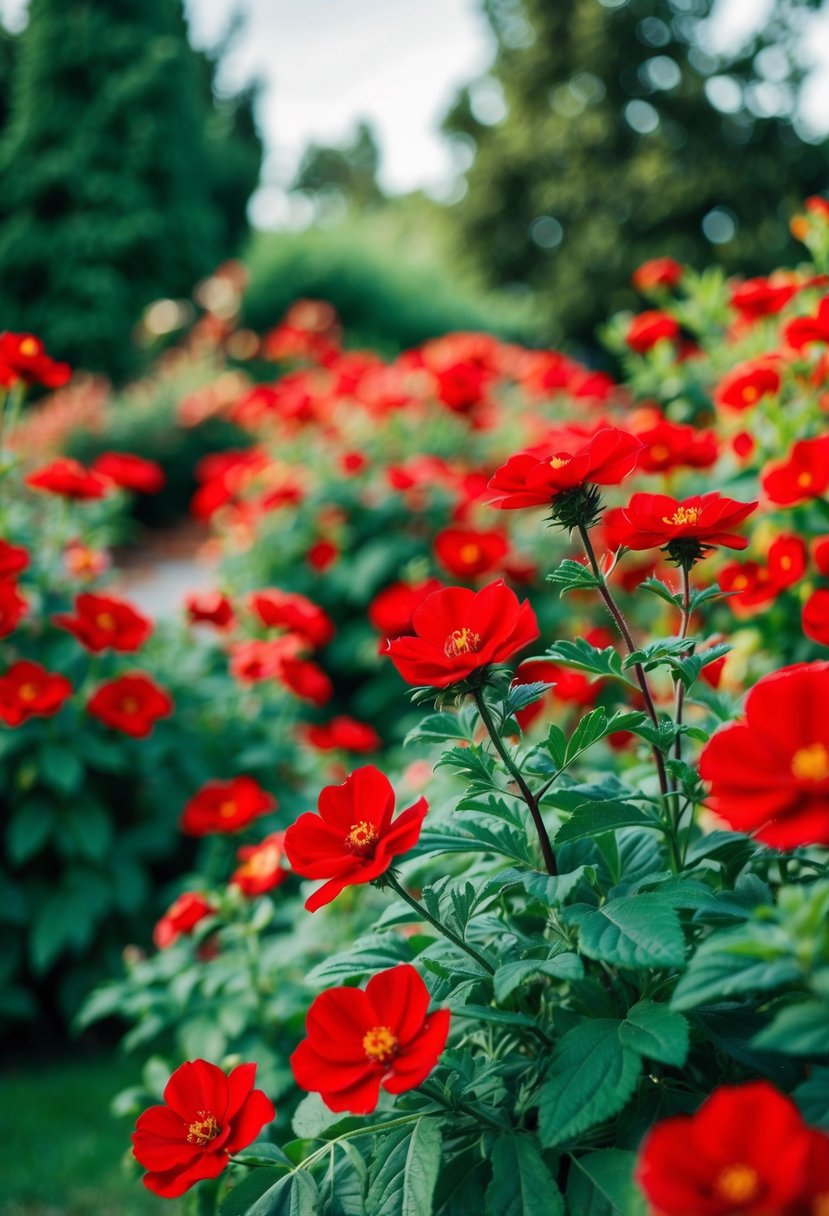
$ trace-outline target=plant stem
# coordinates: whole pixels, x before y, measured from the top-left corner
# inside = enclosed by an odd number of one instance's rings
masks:
[[[608,586],[595,554],[587,527],[579,523],[578,529],[585,551],[598,584],[599,594],[618,628],[629,654],[633,654],[637,649],[633,637],[621,611],[616,603]],[[641,664],[635,663],[633,670],[643,696],[647,714],[654,726],[658,726],[658,717],[646,674]],[[658,747],[653,746],[652,752],[657,772],[661,794],[668,795],[669,789],[663,756]]]
[[[686,565],[682,565],[682,617],[679,635],[680,640],[687,638],[691,617],[690,598],[690,576],[689,569]],[[675,696],[675,719],[677,727],[682,726],[684,701],[684,685],[681,679],[677,677]],[[675,744],[675,758],[680,761],[682,751],[681,734],[677,733]]]
[[[554,852],[540,809],[537,798],[532,792],[504,743],[490,713],[481,690],[475,689],[473,694],[479,714],[496,750],[516,784],[530,812],[538,837],[545,866],[549,874],[555,876],[558,872]]]
[[[390,870],[384,877],[384,883],[393,889],[400,898],[404,900],[417,914],[421,918],[425,920],[450,941],[470,956],[491,975],[495,974],[495,969],[487,960],[465,941],[428,912],[426,908],[404,888]]]

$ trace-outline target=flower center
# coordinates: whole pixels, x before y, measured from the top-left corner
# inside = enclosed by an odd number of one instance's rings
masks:
[[[663,517],[663,522],[679,526],[688,525],[693,525],[697,523],[701,514],[701,508],[693,507],[679,507],[672,517],[667,516]]]
[[[658,462],[660,462],[668,459],[670,455],[669,449],[663,445],[657,444],[651,448],[650,454],[652,458]]]
[[[743,390],[743,398],[745,402],[752,403],[756,401],[759,397],[759,392],[757,388],[752,385],[748,385]]]
[[[825,1192],[816,1196],[812,1200],[812,1216],[829,1216],[829,1192]]]
[[[197,1112],[197,1119],[189,1125],[186,1139],[188,1143],[203,1147],[219,1136],[220,1130],[217,1120],[210,1112],[202,1110]]]
[[[813,479],[812,474],[808,472],[802,472],[797,479],[797,484],[799,488],[807,488],[812,485]]]
[[[29,703],[35,700],[37,696],[37,687],[31,683],[25,683],[19,687],[19,698],[21,701]]]
[[[384,1063],[391,1059],[396,1053],[398,1045],[398,1040],[391,1030],[385,1026],[378,1026],[369,1030],[363,1037],[362,1044],[366,1057],[373,1062]]]
[[[232,799],[227,799],[222,802],[219,807],[219,816],[223,819],[229,819],[234,817],[237,812],[237,803]]]
[[[736,1164],[723,1169],[715,1181],[715,1192],[717,1196],[732,1204],[744,1204],[755,1198],[759,1191],[759,1177],[756,1170],[752,1167],[744,1164]]]
[[[455,657],[463,654],[474,653],[479,649],[481,642],[480,635],[467,628],[467,626],[452,632],[448,637],[445,644],[444,651],[447,657]]]
[[[120,711],[127,714],[133,714],[138,710],[139,706],[138,701],[133,697],[128,696],[122,699],[120,703]]]
[[[26,357],[32,357],[38,354],[38,342],[33,338],[25,338],[19,345],[19,352]]]
[[[368,855],[373,851],[373,847],[378,838],[378,832],[374,825],[367,821],[363,820],[351,826],[345,841],[346,848],[353,852],[363,855]]]
[[[829,751],[823,743],[814,743],[796,751],[791,762],[791,771],[796,779],[802,781],[820,782],[829,778]]]
[[[471,564],[477,561],[480,555],[480,549],[478,545],[473,543],[469,543],[462,546],[460,550],[460,556],[462,561],[466,563]]]
[[[570,463],[571,459],[569,456],[555,456],[550,459],[549,464],[552,469],[559,469]]]
[[[96,625],[103,630],[108,631],[112,631],[115,627],[116,622],[113,616],[107,612],[102,612],[97,615],[95,619]]]

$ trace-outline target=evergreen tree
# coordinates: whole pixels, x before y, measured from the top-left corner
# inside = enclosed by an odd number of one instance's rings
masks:
[[[789,247],[788,218],[804,197],[829,185],[827,147],[801,139],[793,123],[799,79],[790,46],[806,6],[798,0],[779,0],[765,28],[735,57],[716,57],[699,46],[699,22],[710,14],[712,0],[486,0],[485,10],[498,45],[490,74],[462,92],[446,122],[446,130],[474,148],[467,193],[456,212],[462,240],[492,283],[534,288],[551,337],[567,334],[589,338],[597,321],[611,310],[634,303],[629,287],[630,272],[643,260],[663,253],[700,267],[715,260],[731,271],[761,272],[797,254]]]
[[[343,146],[329,146],[310,143],[304,152],[291,189],[317,197],[324,204],[326,198],[337,197],[360,208],[375,205],[385,199],[377,180],[380,163],[380,152],[373,129],[366,121],[357,124],[351,141]]]
[[[221,215],[216,160],[229,143],[233,124],[211,142],[208,123],[211,117],[204,63],[189,45],[182,0],[31,0],[28,26],[18,38],[10,120],[0,143],[0,327],[32,330],[43,337],[52,353],[86,368],[124,375],[135,361],[129,338],[143,307],[156,296],[188,294],[196,280],[234,250],[228,247],[232,227]]]

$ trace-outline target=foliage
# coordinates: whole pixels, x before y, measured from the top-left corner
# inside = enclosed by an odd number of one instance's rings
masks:
[[[775,4],[761,30],[737,51],[710,53],[699,33],[713,6],[711,2],[570,0],[552,5],[542,0],[489,0],[484,8],[498,48],[493,68],[461,93],[445,122],[446,131],[474,151],[466,198],[455,207],[461,239],[491,284],[532,286],[552,337],[588,338],[606,310],[632,306],[628,282],[635,267],[646,258],[666,254],[698,265],[710,261],[730,271],[765,272],[794,255],[785,224],[803,196],[824,187],[826,174],[825,144],[804,139],[795,116],[801,73],[793,26],[802,38],[804,5]],[[595,269],[601,267],[601,292],[596,292]]]

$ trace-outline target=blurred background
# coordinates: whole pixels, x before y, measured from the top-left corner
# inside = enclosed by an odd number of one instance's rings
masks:
[[[627,303],[631,269],[654,253],[758,274],[792,255],[787,223],[799,199],[826,187],[829,120],[829,14],[817,0],[373,0],[188,0],[2,0],[0,55],[0,312],[6,325],[38,331],[57,356],[119,380],[141,366],[135,323],[151,301],[188,299],[195,283],[228,257],[243,256],[251,272],[244,313],[251,326],[271,324],[297,295],[326,296],[354,335],[403,347],[450,328],[514,329],[540,341],[590,341],[598,318]],[[149,330],[173,329],[187,319],[187,308],[154,310]]]

